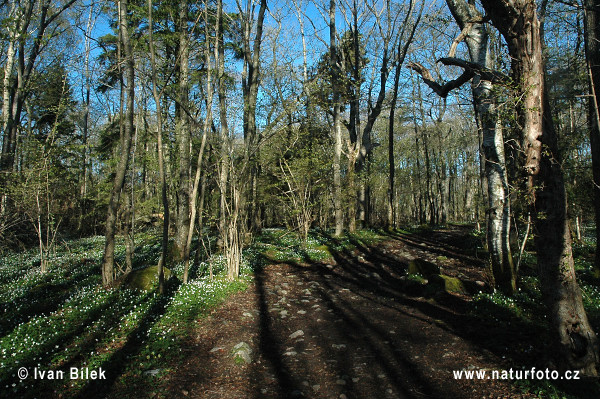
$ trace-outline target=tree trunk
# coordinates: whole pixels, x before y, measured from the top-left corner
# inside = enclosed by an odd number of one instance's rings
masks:
[[[263,24],[267,6],[267,0],[261,0],[256,21],[255,36],[251,47],[250,37],[252,30],[253,13],[254,7],[248,7],[244,13],[240,8],[241,13],[245,14],[244,21],[244,65],[242,77],[242,84],[244,105],[243,116],[243,131],[246,148],[245,159],[246,164],[244,172],[248,175],[239,180],[242,184],[240,188],[240,205],[248,202],[248,225],[251,231],[259,230],[256,214],[258,210],[257,201],[257,191],[253,189],[258,177],[259,170],[257,162],[258,155],[257,153],[259,140],[256,127],[256,112],[258,92],[260,81],[260,53],[263,37]]]
[[[335,231],[335,235],[339,237],[343,232],[342,192],[341,179],[341,164],[342,142],[342,137],[340,115],[340,98],[339,89],[334,84],[333,93],[333,124],[332,128],[333,132],[334,140],[333,178],[334,182],[333,199],[334,205]],[[336,41],[335,6],[335,0],[330,0],[329,17],[329,23],[330,39],[329,46],[332,69],[333,81],[336,82],[338,78],[339,68],[337,57]]]
[[[128,0],[119,0],[119,27],[125,58],[125,70],[127,82],[127,105],[124,132],[118,165],[117,166],[110,196],[106,219],[105,246],[102,270],[103,286],[108,287],[112,285],[114,281],[114,257],[116,225],[117,212],[119,207],[120,195],[123,187],[130,154],[131,141],[133,129],[134,105],[135,88],[134,73],[134,61],[127,25],[127,12]]]
[[[582,302],[581,292],[575,277],[570,232],[568,227],[566,195],[558,150],[557,138],[547,97],[539,20],[536,14],[536,3],[532,0],[482,0],[483,5],[493,24],[505,38],[511,58],[512,75],[522,102],[517,107],[519,123],[523,130],[526,155],[525,171],[528,176],[529,192],[542,292],[548,310],[557,361],[561,369],[581,370],[586,375],[597,375],[596,362],[598,349],[596,336],[589,323]]]
[[[200,149],[198,155],[196,169],[191,198],[191,202],[190,206],[191,212],[190,222],[184,252],[184,271],[183,282],[187,284],[189,275],[189,265],[191,246],[197,209],[196,208],[204,153],[208,133],[212,125],[212,111],[213,97],[212,74],[212,67],[209,25],[208,6],[205,10],[206,43],[205,58],[207,73],[206,81],[207,87],[206,93],[207,97],[206,108],[206,117],[203,126],[203,131]],[[218,38],[215,45],[218,46]]]
[[[162,119],[162,111],[160,95],[158,91],[156,59],[156,53],[153,39],[152,0],[148,0],[149,45],[150,49],[152,82],[152,91],[155,103],[157,122],[157,151],[159,171],[159,176],[161,183],[161,196],[163,208],[163,228],[161,246],[161,255],[158,265],[159,293],[164,293],[164,268],[168,260],[168,240],[170,217],[165,167],[164,160],[162,137],[163,124]]]
[[[600,0],[585,0],[584,4],[585,16],[585,43],[590,95],[588,109],[588,125],[590,133],[593,179],[593,187],[596,234],[596,244],[597,246],[594,265],[594,273],[597,278],[600,278],[600,252],[598,249],[598,243],[600,243],[600,106],[600,16]]]
[[[179,161],[178,174],[178,200],[174,254],[175,261],[184,260],[190,223],[190,139],[189,102],[189,42],[187,26],[187,15],[188,7],[186,0],[178,2],[179,56],[178,54],[179,70],[178,117],[176,131],[178,142],[178,157]]]
[[[217,4],[216,36],[219,43],[215,48],[215,56],[217,67],[218,86],[219,108],[220,140],[220,147],[219,174],[218,183],[220,194],[220,206],[219,231],[221,235],[221,246],[225,241],[226,228],[227,188],[228,173],[229,167],[228,160],[228,147],[229,133],[227,119],[226,90],[225,83],[224,52],[223,15],[222,17],[222,0],[219,0]]]
[[[482,137],[483,157],[483,168],[487,183],[487,197],[488,201],[487,220],[487,243],[491,259],[491,268],[496,287],[508,295],[512,295],[516,289],[516,275],[509,242],[510,220],[510,205],[509,190],[504,152],[504,142],[501,124],[498,117],[492,83],[476,74],[471,81],[474,109],[478,128]],[[484,18],[475,7],[463,0],[447,0],[448,7],[464,34],[471,61],[483,68],[492,69],[492,62],[489,50],[488,34],[483,23],[474,21],[480,21]]]

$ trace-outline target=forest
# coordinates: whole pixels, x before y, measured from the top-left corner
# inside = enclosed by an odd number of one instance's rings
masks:
[[[2,68],[0,183],[0,397],[223,398],[600,398],[600,254],[596,248],[600,235],[600,0],[0,0],[0,61]]]

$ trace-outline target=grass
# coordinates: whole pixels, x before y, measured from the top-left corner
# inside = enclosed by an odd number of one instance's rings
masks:
[[[218,257],[210,260],[214,265],[215,278],[199,277],[184,286],[175,279],[170,280],[167,295],[158,295],[155,283],[149,291],[140,291],[123,287],[116,289],[102,289],[100,269],[104,241],[103,237],[93,237],[70,242],[58,248],[47,273],[40,273],[38,255],[33,251],[7,254],[0,259],[0,390],[14,397],[43,397],[48,392],[60,392],[63,397],[87,396],[86,391],[96,393],[97,386],[86,380],[69,380],[70,367],[106,370],[107,379],[128,386],[146,389],[154,385],[155,377],[145,372],[159,369],[159,374],[170,372],[164,367],[177,359],[186,343],[186,338],[197,320],[233,293],[245,289],[250,279],[251,265],[245,260],[240,280],[228,281],[224,275],[224,260]],[[141,236],[136,254],[136,266],[140,268],[157,263],[160,247],[152,236]],[[32,375],[35,368],[46,371],[65,371],[66,378],[57,380],[35,380]],[[125,250],[122,242],[117,246],[116,257],[118,262],[122,262]],[[18,372],[24,366],[31,375],[26,379],[19,379]],[[175,265],[174,271],[180,278],[183,271],[182,265]],[[124,398],[130,393],[122,392]]]
[[[345,251],[356,247],[370,245],[385,238],[384,236],[372,230],[361,230],[354,233],[347,233],[340,237],[334,237],[331,231],[311,230],[306,240],[302,241],[298,234],[285,229],[270,228],[272,229],[264,229],[247,252],[251,261],[265,264],[271,262],[320,262],[332,258],[332,253]]]
[[[99,236],[66,242],[58,247],[46,273],[42,274],[39,269],[39,256],[35,250],[6,254],[0,258],[0,389],[13,397],[29,398],[46,396],[46,392],[57,392],[64,398],[107,394],[106,388],[117,384],[120,390],[110,396],[136,397],[140,390],[161,390],[156,378],[169,373],[179,358],[196,323],[230,295],[246,288],[251,280],[252,271],[271,262],[317,262],[332,258],[332,252],[372,243],[382,237],[371,231],[363,231],[337,238],[324,231],[313,231],[304,242],[296,234],[280,229],[266,229],[244,253],[240,279],[233,281],[226,280],[226,259],[218,254],[208,257],[191,274],[194,278],[186,286],[180,283],[183,273],[183,264],[170,265],[173,274],[179,278],[169,280],[166,295],[158,295],[155,281],[146,292],[124,285],[114,289],[102,289],[101,284],[101,266],[104,238]],[[156,235],[141,232],[136,238],[134,270],[143,270],[156,265],[160,254],[160,243]],[[107,381],[100,384],[86,380],[69,380],[70,367],[106,370]],[[65,379],[45,380],[31,378],[35,368],[45,371],[65,371]],[[116,262],[124,264],[125,249],[123,241],[117,241]],[[17,372],[24,367],[30,374],[29,378],[20,379]],[[206,277],[210,268],[214,274],[213,280]]]
[[[0,258],[0,389],[12,397],[45,397],[47,392],[58,392],[65,398],[103,394],[100,385],[84,380],[50,380],[18,379],[18,369],[25,367],[31,374],[36,367],[41,370],[67,371],[72,367],[106,370],[110,385],[118,384],[120,390],[115,395],[123,397],[139,396],[139,392],[160,395],[159,377],[169,374],[183,353],[196,322],[232,294],[246,288],[251,280],[253,271],[272,262],[322,262],[331,258],[333,253],[370,245],[386,238],[385,233],[366,230],[336,238],[329,231],[313,230],[304,242],[296,234],[282,229],[265,229],[245,251],[240,280],[230,281],[225,278],[225,258],[218,254],[209,257],[190,274],[194,277],[189,284],[183,285],[176,278],[169,281],[166,295],[158,295],[155,284],[147,292],[123,287],[109,290],[101,288],[100,268],[104,241],[103,237],[93,237],[72,241],[59,246],[46,274],[39,272],[39,256],[35,250],[6,254]],[[498,292],[490,294],[480,293],[473,301],[472,316],[491,329],[502,329],[506,339],[487,337],[486,347],[503,352],[510,344],[511,360],[516,364],[525,365],[533,359],[543,356],[546,351],[530,339],[536,336],[536,342],[549,342],[548,327],[537,277],[522,276],[518,293],[510,298]],[[593,242],[574,245],[576,272],[581,285],[585,308],[595,330],[600,331],[600,289],[592,274]],[[149,234],[139,234],[134,264],[136,269],[156,265],[161,250],[158,238]],[[522,390],[542,398],[576,398],[568,389],[548,381],[518,381]],[[118,242],[116,256],[118,263],[123,263],[125,250],[123,242]],[[523,261],[530,271],[535,262],[535,256],[528,253]],[[170,265],[173,273],[181,279],[183,264]],[[421,276],[411,276],[418,284],[424,281]],[[209,269],[213,271],[214,279],[206,278]]]

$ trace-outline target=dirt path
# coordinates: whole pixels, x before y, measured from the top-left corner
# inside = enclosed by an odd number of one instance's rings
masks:
[[[416,257],[444,263],[444,272],[450,274],[471,274],[471,278],[484,278],[476,260],[441,241],[401,237],[370,247],[361,247],[351,253],[336,254],[332,262],[311,264],[274,264],[257,273],[254,284],[246,292],[238,294],[199,323],[197,334],[182,364],[164,384],[169,397],[216,398],[520,398],[517,389],[504,381],[461,381],[453,379],[453,369],[503,369],[507,362],[480,344],[485,338],[471,327],[471,319],[466,312],[468,297],[449,295],[432,300],[417,296],[412,297],[403,292],[401,276],[409,261]],[[231,349],[239,342],[247,342],[252,350],[252,363],[234,364]]]

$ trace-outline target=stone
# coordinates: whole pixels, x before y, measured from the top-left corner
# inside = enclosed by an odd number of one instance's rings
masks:
[[[409,262],[408,269],[408,274],[413,275],[419,275],[427,277],[433,275],[440,274],[440,268],[435,264],[419,258],[417,258]]]
[[[293,333],[289,335],[290,340],[291,339],[294,339],[300,337],[304,335],[304,332],[302,330],[298,330]]]
[[[156,376],[163,370],[159,369],[151,369],[153,370],[148,370],[143,373],[145,375]]]
[[[158,266],[157,265],[135,270],[129,273],[125,279],[124,284],[125,286],[142,291],[149,291],[158,280]],[[170,270],[164,267],[163,266],[163,270],[165,281],[166,281],[170,278],[172,274]]]
[[[462,294],[467,294],[468,292],[463,283],[460,279],[444,275],[438,275],[440,274],[430,276],[428,286],[430,286],[434,289],[439,292],[453,293]]]
[[[235,345],[232,351],[234,357],[234,361],[238,364],[244,363],[248,364],[252,362],[252,358],[251,357],[252,351],[250,347],[247,343],[243,342],[239,342],[239,343]]]

